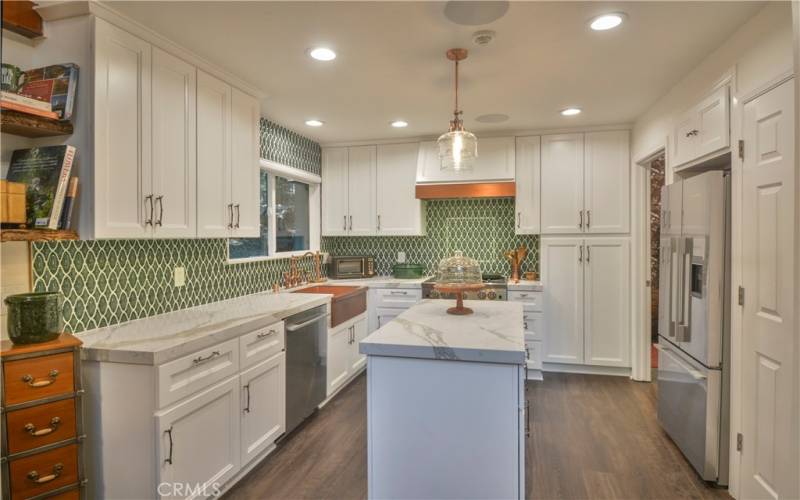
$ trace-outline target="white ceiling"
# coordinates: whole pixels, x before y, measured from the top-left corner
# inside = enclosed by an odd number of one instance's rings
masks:
[[[471,50],[461,70],[461,99],[466,128],[475,132],[566,127],[632,122],[762,6],[755,2],[512,2],[505,16],[485,26],[459,26],[445,19],[444,2],[114,2],[110,6],[253,84],[264,92],[262,115],[321,142],[349,141],[435,135],[446,130],[452,107],[452,65],[443,55],[448,48],[462,46]],[[594,14],[623,10],[629,17],[619,30],[591,32],[586,23]],[[305,54],[308,47],[326,45],[337,51],[337,60],[325,63],[314,61]],[[498,38],[489,46],[473,46],[471,34],[478,29],[495,29]],[[511,116],[505,123],[487,124],[474,121],[478,115],[499,112]],[[560,117],[559,110],[569,106],[581,106],[585,112],[575,117]],[[407,129],[391,129],[389,121],[400,118],[411,123]],[[307,118],[320,118],[326,124],[318,129],[303,125]]]

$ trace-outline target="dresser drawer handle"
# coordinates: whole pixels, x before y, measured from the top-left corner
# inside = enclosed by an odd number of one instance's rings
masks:
[[[60,476],[62,472],[64,467],[62,463],[58,463],[53,466],[53,473],[44,477],[40,477],[38,472],[34,470],[27,473],[27,478],[35,483],[40,484],[51,482]]]
[[[58,427],[61,422],[60,417],[53,417],[50,421],[50,427],[45,428],[37,430],[33,423],[28,423],[24,426],[24,430],[28,432],[32,436],[38,437],[47,435],[57,430]]]
[[[406,291],[390,291],[390,295],[408,295],[408,292]]]
[[[276,330],[272,329],[271,329],[267,332],[262,332],[257,335],[257,339],[263,339],[272,335],[276,333]]]
[[[45,387],[50,385],[54,383],[59,373],[55,368],[48,373],[49,380],[36,380],[32,375],[28,374],[24,375],[21,380],[31,387],[36,388]]]
[[[218,351],[213,351],[211,354],[205,357],[200,356],[196,358],[193,359],[193,363],[196,365],[201,364],[210,360],[218,356],[220,356],[220,352]]]

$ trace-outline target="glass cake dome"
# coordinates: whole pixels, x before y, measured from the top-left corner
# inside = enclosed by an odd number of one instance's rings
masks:
[[[439,263],[436,278],[437,285],[454,286],[473,285],[482,284],[482,275],[479,263],[474,259],[464,256],[461,251],[455,251],[453,256],[445,258]]]

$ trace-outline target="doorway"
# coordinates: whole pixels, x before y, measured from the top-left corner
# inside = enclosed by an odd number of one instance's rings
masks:
[[[651,294],[650,303],[650,349],[651,369],[658,368],[658,358],[657,351],[653,344],[658,344],[659,281],[660,259],[660,239],[662,208],[661,191],[665,183],[665,154],[662,153],[650,161],[648,166],[649,176],[649,267],[649,277]]]

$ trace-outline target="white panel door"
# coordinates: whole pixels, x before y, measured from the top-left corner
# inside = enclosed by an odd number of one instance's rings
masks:
[[[350,359],[351,335],[352,332],[351,325],[344,326],[339,325],[334,329],[330,329],[328,338],[327,363],[327,395],[331,394],[339,388],[347,378],[349,374]]]
[[[146,42],[96,17],[95,34],[94,129],[95,155],[94,160],[95,238],[148,238],[152,233],[153,195],[151,173],[151,46]]]
[[[696,108],[698,129],[699,131],[695,138],[696,144],[694,153],[697,158],[707,155],[728,147],[730,143],[729,107],[728,86],[723,86],[701,102]]]
[[[584,153],[583,134],[542,136],[541,142],[541,234],[582,233],[584,225]]]
[[[423,202],[415,197],[416,172],[419,144],[414,142],[405,144],[377,145],[377,170],[376,179],[377,201],[377,234],[383,236],[424,235],[422,210]]]
[[[584,360],[583,300],[583,257],[583,240],[578,238],[560,239],[542,238],[541,243],[542,259],[541,263],[542,279],[544,286],[545,335],[544,340],[544,362],[581,364]]]
[[[585,304],[584,313],[585,364],[607,366],[626,367],[630,366],[630,316],[629,312],[630,296],[629,266],[630,258],[629,242],[627,238],[585,240],[584,269]]]
[[[629,131],[604,131],[585,134],[585,227],[587,232],[601,234],[620,233],[629,233],[630,222],[630,189]]]
[[[355,236],[375,235],[377,231],[376,202],[376,159],[377,155],[376,146],[348,147],[348,234]]]
[[[232,235],[236,237],[259,237],[261,229],[260,170],[259,159],[259,130],[260,108],[258,99],[232,88],[231,111],[232,149],[231,154],[232,186],[231,195],[234,217]]]
[[[350,368],[350,374],[355,373],[361,369],[366,365],[367,357],[359,352],[359,342],[368,336],[368,330],[367,319],[365,318],[355,322],[352,327],[351,349]]]
[[[792,405],[797,395],[797,379],[796,338],[793,283],[795,246],[794,241],[798,225],[795,219],[795,184],[794,81],[789,81],[744,105],[743,121],[744,153],[742,185],[742,283],[745,289],[742,331],[742,442],[740,498],[800,498],[797,479],[798,425]]]
[[[342,236],[347,234],[348,196],[348,148],[342,147],[340,148],[325,148],[322,153],[322,170],[321,174],[322,180],[322,236]]]
[[[516,137],[516,153],[515,157],[516,165],[516,192],[515,203],[516,209],[515,234],[538,234],[540,230],[540,214],[541,150],[541,138],[537,136]]]
[[[282,352],[241,373],[240,379],[242,416],[241,433],[242,442],[241,451],[241,465],[245,465],[273,444],[276,439],[285,431],[286,407],[285,381],[286,363],[285,352]]]
[[[222,484],[234,476],[240,469],[240,417],[239,376],[237,375],[155,415],[158,438],[158,454],[157,458],[158,484],[165,483],[191,485],[196,490],[205,491],[209,496],[214,490],[214,483]],[[158,493],[160,498],[188,498],[188,495],[169,494],[182,492],[171,488],[163,488]]]
[[[196,237],[196,195],[197,191],[196,176],[197,169],[196,156],[196,70],[194,66],[155,47],[152,54],[152,138],[154,211],[154,233],[157,238]]]
[[[197,236],[202,237],[229,237],[233,219],[231,197],[231,86],[203,72],[198,70],[197,75],[197,196],[200,201],[197,205]]]

